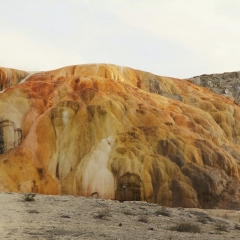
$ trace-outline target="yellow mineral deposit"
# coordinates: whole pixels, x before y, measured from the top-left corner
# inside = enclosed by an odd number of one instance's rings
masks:
[[[27,192],[36,192],[44,194],[69,194],[87,196],[97,193],[97,197],[122,200],[141,200],[173,207],[221,207],[229,208],[232,203],[235,207],[240,201],[240,181],[239,177],[240,165],[240,108],[229,98],[215,94],[207,89],[193,84],[189,81],[157,76],[146,72],[108,64],[91,64],[65,67],[57,70],[32,74],[12,69],[0,68],[0,81],[2,93],[0,93],[0,191]]]

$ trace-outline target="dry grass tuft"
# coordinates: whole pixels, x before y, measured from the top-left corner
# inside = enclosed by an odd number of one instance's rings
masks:
[[[108,217],[111,217],[110,211],[108,209],[104,209],[100,211],[99,211],[97,215],[96,214],[95,218],[103,219],[107,220],[105,219],[108,219]]]
[[[162,207],[162,208],[156,211],[155,214],[158,215],[166,216],[170,217],[170,211],[165,208],[167,207]]]
[[[227,224],[221,222],[217,222],[219,223],[216,223],[215,228],[217,231],[222,231],[227,232],[228,231],[228,227]]]
[[[27,201],[35,201],[34,196],[35,198],[36,194],[30,193],[29,194],[25,194],[25,196],[24,200]]]

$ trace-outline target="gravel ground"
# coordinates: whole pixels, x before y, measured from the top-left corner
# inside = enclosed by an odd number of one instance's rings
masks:
[[[229,215],[222,210],[218,210],[225,215],[225,219],[211,215],[211,210],[205,211],[198,209],[167,208],[154,204],[149,204],[145,202],[125,202],[121,203],[117,201],[71,196],[60,196],[38,195],[34,197],[35,201],[25,201],[25,195],[20,193],[0,193],[0,239],[101,239],[122,239],[126,240],[135,239],[161,239],[166,240],[170,239],[174,240],[181,239],[204,239],[208,240],[235,239],[240,239],[240,223],[236,221],[231,221],[231,217],[239,220],[240,214],[238,211],[230,211]],[[177,228],[183,227],[192,232],[178,232]],[[217,210],[212,210],[216,216]],[[199,234],[193,232],[201,230]]]

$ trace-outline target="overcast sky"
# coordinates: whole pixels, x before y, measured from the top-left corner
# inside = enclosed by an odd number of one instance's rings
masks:
[[[183,78],[209,73],[219,73],[229,71],[240,71],[240,0],[98,0],[0,0],[0,66],[14,68],[31,71],[48,70],[59,68],[63,66],[90,63],[110,63],[148,71],[159,75]]]

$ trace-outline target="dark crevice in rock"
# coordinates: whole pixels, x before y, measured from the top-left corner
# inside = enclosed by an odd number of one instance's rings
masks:
[[[22,130],[19,128],[15,128],[15,123],[9,120],[3,120],[1,121],[0,122],[0,154],[3,154],[9,150],[14,148],[20,145],[22,141]]]
[[[116,192],[116,197],[114,198],[120,201],[140,201],[144,199],[143,193],[143,189],[141,180],[139,176],[135,174],[126,173],[118,180],[118,184]]]
[[[56,176],[59,180],[59,162],[56,167]]]
[[[3,130],[1,126],[0,129],[0,154],[3,154],[4,152],[4,143]]]

